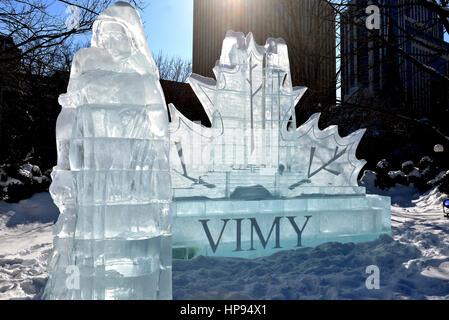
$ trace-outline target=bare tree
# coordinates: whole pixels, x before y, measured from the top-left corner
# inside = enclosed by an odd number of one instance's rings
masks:
[[[64,55],[68,48],[76,49],[75,36],[90,32],[92,25],[99,13],[115,1],[109,0],[92,0],[70,1],[58,0],[59,3],[77,9],[72,11],[72,15],[76,12],[71,18],[70,13],[62,16],[55,9],[55,1],[33,0],[2,0],[0,7],[0,33],[14,40],[15,48],[8,48],[0,57],[0,63],[8,58],[8,50],[20,49],[20,58],[23,62],[23,66],[29,69],[34,73],[50,73],[56,68],[60,67],[59,63],[53,64]],[[142,1],[129,1],[137,8],[143,8]],[[68,20],[75,19],[73,25]]]
[[[346,84],[341,82],[348,73],[347,67],[349,59],[356,59],[361,56],[369,56],[369,52],[382,50],[384,61],[368,61],[350,72],[369,77],[378,72],[380,68],[393,69],[390,81],[385,81],[382,90],[372,99],[352,100],[351,103],[375,112],[386,111],[390,117],[398,116],[403,121],[407,119],[416,122],[414,118],[419,112],[429,114],[433,110],[426,110],[421,106],[411,110],[400,106],[401,100],[422,99],[429,92],[449,92],[449,66],[438,65],[443,56],[449,57],[449,46],[441,42],[441,33],[435,32],[437,24],[443,25],[445,33],[448,34],[449,20],[448,0],[399,0],[395,1],[375,0],[371,1],[349,0],[304,0],[302,9],[307,11],[306,15],[316,17],[311,21],[320,21],[317,25],[308,25],[298,16],[299,12],[296,2],[279,0],[283,7],[285,31],[297,33],[318,35],[319,39],[310,39],[304,36],[304,40],[289,44],[290,60],[302,59],[303,70],[299,70],[299,74],[310,83],[315,83],[316,95],[321,96],[328,91],[341,91]],[[399,93],[399,75],[393,70],[399,68],[406,63],[419,80],[426,83],[427,92],[413,93],[416,97],[410,98],[410,92],[403,92],[403,98]],[[377,6],[381,9],[382,21],[381,30],[369,29],[366,23],[366,8],[372,4]],[[306,65],[318,65],[331,63],[337,60],[334,78],[325,73],[319,67],[309,71]],[[335,46],[331,48],[323,47],[323,40],[327,33],[336,34]],[[420,11],[424,7],[431,14],[423,14],[421,18],[427,20],[414,21],[410,17],[412,12]],[[399,23],[394,14],[406,17],[409,26]],[[351,31],[356,33],[356,38],[344,33],[346,26],[351,26]],[[442,106],[434,106],[431,108],[444,110],[448,108],[447,101],[441,101]],[[330,80],[334,81],[337,87],[324,86]],[[336,104],[349,103],[338,96]],[[407,50],[406,46],[411,44],[420,50]],[[362,87],[353,95],[359,95],[367,88]],[[306,63],[305,59],[314,63]],[[420,101],[414,101],[415,106]],[[436,118],[443,118],[437,114]],[[401,77],[407,76],[401,73]],[[396,109],[391,108],[396,105]]]
[[[361,109],[370,110],[380,116],[388,117],[420,127],[425,127],[439,136],[447,143],[447,126],[440,120],[447,117],[449,105],[449,50],[449,45],[441,42],[441,25],[447,35],[448,18],[449,10],[447,1],[424,1],[420,0],[376,1],[369,2],[380,7],[381,23],[380,30],[368,28],[366,21],[366,1],[335,1],[328,1],[337,16],[338,43],[337,48],[341,76],[345,71],[346,78],[350,78],[354,73],[365,74],[368,78],[383,71],[383,78],[375,96],[370,99],[363,98],[357,100],[347,99],[339,102]],[[341,69],[349,66],[349,60],[362,56],[373,57],[370,53],[383,51],[381,61],[371,61],[363,64],[364,68],[359,67],[349,71]],[[413,86],[406,88],[401,86],[412,78],[419,79],[420,83],[420,90],[415,90]],[[339,77],[338,89],[344,89],[350,84],[341,82],[345,78]],[[431,119],[424,123],[416,119],[424,116]],[[350,95],[359,95],[361,90],[366,90],[363,86]],[[413,12],[420,17],[419,21],[413,18]],[[348,25],[351,35],[343,31]],[[407,23],[400,23],[402,17]],[[435,96],[442,97],[435,101]],[[404,72],[405,68],[411,71]],[[441,58],[445,56],[446,60]]]
[[[54,164],[54,127],[60,106],[57,101],[58,95],[66,89],[69,70],[74,53],[81,47],[87,46],[79,35],[88,34],[98,14],[115,1],[109,0],[52,1],[48,0],[0,0],[0,159],[0,163],[19,163],[30,150],[35,150],[37,164],[47,168]],[[129,1],[141,10],[143,1]],[[70,6],[72,14],[76,12],[75,17],[71,17],[70,9],[64,13],[64,8]],[[67,19],[74,19],[71,24]]]
[[[449,150],[449,128],[445,120],[449,118],[449,62],[443,58],[449,56],[449,45],[442,41],[441,31],[449,35],[449,0],[370,0],[304,0],[298,1],[276,0],[276,4],[282,4],[278,14],[282,16],[281,23],[286,34],[293,33],[298,40],[289,42],[289,58],[298,70],[292,70],[292,77],[296,72],[302,85],[313,85],[310,95],[312,103],[300,105],[297,111],[299,124],[315,112],[322,112],[321,125],[338,124],[342,134],[347,134],[361,127],[369,128],[364,141],[371,141],[366,145],[361,145],[364,156],[374,161],[380,148],[386,152],[385,157],[396,147],[415,143],[428,150],[427,144],[441,143]],[[380,30],[369,28],[367,21],[369,5],[376,5],[381,11]],[[337,92],[336,106],[318,105],[318,101],[332,92]],[[372,78],[382,72],[385,77],[379,81],[380,87],[374,90],[360,80],[370,83]],[[335,64],[334,72],[330,76],[321,65]],[[333,47],[327,46],[329,34],[336,36]],[[359,84],[348,83],[349,78],[359,77]],[[406,82],[411,80],[420,82],[419,87]],[[345,96],[348,88],[355,89]],[[377,143],[378,147],[373,149],[371,143]],[[356,67],[351,66],[356,59]],[[420,93],[416,88],[424,88]],[[419,19],[412,18],[419,15]]]
[[[169,57],[165,55],[161,50],[155,57],[155,61],[159,71],[161,79],[178,82],[186,82],[188,78],[192,72],[192,61],[185,60],[180,57]]]

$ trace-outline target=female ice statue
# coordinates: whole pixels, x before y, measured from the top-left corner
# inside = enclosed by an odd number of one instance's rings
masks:
[[[169,205],[171,200],[171,187],[169,169],[169,151],[168,120],[165,100],[159,81],[159,73],[147,44],[144,29],[138,12],[127,3],[119,2],[102,12],[94,23],[91,47],[78,51],[74,58],[67,92],[58,99],[63,108],[57,122],[58,163],[53,172],[51,194],[61,213],[55,229],[54,252],[50,259],[49,270],[50,276],[44,294],[45,299],[171,299],[171,226]]]

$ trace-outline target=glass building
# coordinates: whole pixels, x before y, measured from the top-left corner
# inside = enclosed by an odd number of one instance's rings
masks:
[[[399,109],[404,108],[415,116],[423,116],[434,113],[443,108],[447,108],[449,100],[449,88],[437,77],[432,75],[419,65],[425,65],[444,75],[449,75],[449,44],[444,41],[444,28],[436,13],[422,6],[411,5],[408,0],[390,0],[366,1],[352,0],[353,5],[342,15],[341,36],[341,78],[342,98],[344,102],[353,103],[372,101],[379,103],[389,100],[390,106]],[[364,27],[367,15],[365,9],[370,4],[378,5],[380,9],[380,30],[369,31]]]

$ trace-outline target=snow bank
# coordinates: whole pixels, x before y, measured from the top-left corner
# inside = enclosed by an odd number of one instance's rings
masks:
[[[49,176],[50,172],[49,170],[43,175],[39,167],[28,163],[21,165],[22,166],[9,164],[0,166],[0,199],[10,202],[18,202],[19,200],[31,197],[33,194],[47,191],[51,181]]]
[[[403,187],[393,189],[393,195],[402,199],[408,198],[406,208],[396,204],[392,208],[392,224],[393,238],[384,236],[373,242],[353,244],[327,243],[314,248],[305,248],[281,252],[268,257],[251,260],[223,258],[199,257],[190,261],[176,261],[173,265],[173,290],[175,299],[206,299],[210,298],[225,299],[449,299],[449,221],[442,216],[441,203],[446,196],[435,189],[421,196],[414,195],[415,189]],[[367,277],[366,266],[377,265],[380,271],[380,290],[368,290],[365,285]]]
[[[38,297],[42,294],[46,282],[47,276],[46,270],[47,264],[47,258],[51,252],[53,236],[52,237],[53,223],[43,223],[35,222],[7,227],[7,222],[17,214],[13,211],[6,212],[2,211],[5,207],[4,203],[0,202],[0,299],[27,299]]]
[[[35,222],[45,223],[52,222],[56,222],[59,215],[59,210],[54,204],[49,193],[48,192],[36,193],[29,199],[22,200],[17,203],[7,203],[0,200],[0,213],[11,211],[13,213],[6,223],[6,227],[14,227],[20,224],[25,224]]]
[[[421,194],[421,192],[415,187],[413,183],[409,185],[397,184],[393,187],[385,189],[376,186],[376,180],[377,176],[375,172],[368,170],[366,170],[359,184],[366,188],[367,194],[376,194],[391,197],[392,204],[398,205],[404,207],[413,206],[412,201],[418,199]]]
[[[200,257],[191,261],[176,261],[173,272],[174,299],[206,299],[210,297],[244,299],[388,299],[406,297],[419,299],[425,297],[424,291],[419,290],[407,280],[407,270],[403,267],[403,263],[419,257],[420,253],[415,247],[404,245],[387,236],[383,236],[375,242],[353,244],[327,243],[314,248],[309,248],[280,252],[269,257],[252,260],[231,259]],[[368,290],[365,285],[367,276],[366,267],[377,264],[381,270],[381,290]],[[438,281],[432,281],[433,287]]]
[[[415,189],[402,186],[391,191],[394,198],[401,194],[401,201],[396,201],[392,207],[392,226],[393,238],[386,236],[372,242],[354,244],[326,243],[314,248],[308,248],[279,252],[271,256],[252,260],[232,258],[201,257],[191,260],[174,260],[173,265],[173,293],[175,299],[443,299],[449,299],[449,220],[443,217],[441,203],[446,196],[435,189],[423,195],[415,195]],[[39,299],[46,280],[46,261],[52,245],[52,222],[47,222],[53,214],[46,213],[52,206],[50,197],[42,195],[20,203],[15,207],[0,201],[0,299]],[[366,266],[377,265],[380,272],[380,289],[368,290],[365,285],[367,277]],[[20,217],[27,217],[12,223],[8,223],[16,214]],[[387,196],[389,191],[382,190]]]

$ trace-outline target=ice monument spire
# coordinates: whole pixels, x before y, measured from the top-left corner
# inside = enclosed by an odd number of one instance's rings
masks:
[[[67,93],[60,96],[61,112],[57,121],[58,164],[53,171],[50,192],[61,213],[55,228],[54,248],[49,264],[49,279],[43,295],[48,299],[168,299],[172,298],[171,285],[171,228],[170,205],[172,195],[169,167],[169,147],[168,118],[164,96],[159,81],[159,73],[147,44],[143,26],[138,12],[128,3],[118,2],[99,15],[93,26],[91,47],[77,52],[73,61]]]
[[[264,46],[257,45],[251,32],[246,36],[240,32],[228,31],[224,40],[220,58],[213,70],[216,80],[193,74],[188,80],[203,106],[213,127],[206,128],[185,118],[173,105],[168,106],[173,120],[171,124],[172,140],[176,142],[171,157],[175,197],[204,196],[213,198],[228,197],[238,188],[260,186],[258,191],[276,197],[294,197],[306,193],[321,193],[324,187],[337,187],[342,192],[353,193],[353,187],[357,187],[357,175],[366,162],[356,158],[356,149],[365,131],[361,129],[346,137],[341,138],[335,125],[320,131],[318,124],[320,114],[315,114],[305,123],[297,129],[295,107],[308,88],[292,86],[287,45],[283,39],[268,38]],[[177,155],[182,148],[182,158]],[[227,181],[219,185],[213,182]],[[191,181],[199,181],[192,186]]]
[[[247,258],[268,255],[276,251],[314,245],[329,241],[367,241],[376,239],[380,234],[391,233],[390,218],[390,198],[366,194],[365,188],[358,186],[357,177],[365,162],[356,158],[356,149],[366,130],[362,129],[342,138],[335,125],[322,130],[318,127],[319,113],[312,115],[308,121],[296,128],[295,107],[307,88],[292,86],[287,46],[284,40],[269,38],[263,46],[257,44],[252,34],[228,31],[224,40],[220,59],[214,68],[215,80],[194,74],[188,80],[203,106],[213,127],[207,128],[184,117],[174,106],[170,104],[172,151],[170,157],[174,197],[173,208],[174,221],[173,246],[177,258],[190,258],[198,255],[233,256]]]

